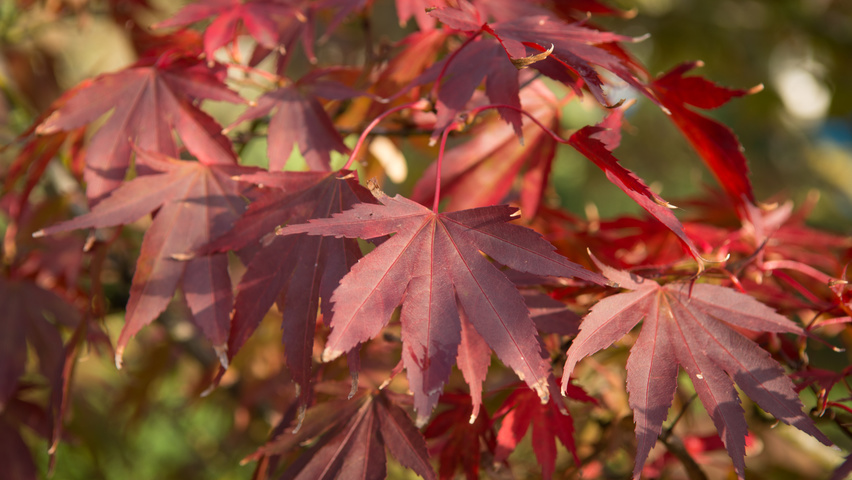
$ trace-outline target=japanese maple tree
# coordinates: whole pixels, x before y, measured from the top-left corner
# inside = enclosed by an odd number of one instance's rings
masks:
[[[168,15],[144,0],[109,0],[108,15],[129,32],[138,58],[126,67],[84,80],[56,97],[2,152],[3,265],[0,274],[0,468],[23,480],[39,476],[29,429],[48,439],[51,470],[63,440],[88,438],[72,427],[81,395],[98,395],[90,382],[74,382],[80,353],[113,359],[116,368],[140,381],[118,396],[140,417],[148,410],[149,388],[185,357],[195,358],[185,399],[228,403],[235,437],[260,425],[267,439],[240,437],[243,461],[255,463],[253,478],[383,478],[402,469],[423,478],[514,476],[686,476],[700,480],[711,467],[744,479],[756,444],[784,441],[766,423],[782,422],[784,435],[848,447],[852,402],[848,362],[836,369],[811,358],[841,358],[852,313],[846,266],[852,258],[852,240],[806,224],[808,207],[761,197],[753,187],[744,150],[733,130],[707,112],[764,88],[727,88],[691,71],[704,63],[689,59],[655,76],[632,51],[636,38],[600,26],[629,26],[632,13],[598,0],[531,1],[479,0],[199,0]],[[649,128],[630,120],[637,102],[671,124],[717,182],[700,197],[672,201],[630,168],[621,132]],[[621,196],[641,213],[613,218],[577,217],[562,206],[553,188],[567,151],[608,181],[607,195]],[[373,22],[390,10],[400,25],[390,42]],[[818,467],[838,479],[852,468],[849,462]],[[565,112],[580,103],[591,113],[582,124]],[[59,1],[56,15],[83,15]],[[127,279],[115,281],[122,261]]]

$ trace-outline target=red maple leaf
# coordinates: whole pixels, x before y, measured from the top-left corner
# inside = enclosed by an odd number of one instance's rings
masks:
[[[133,143],[141,149],[177,158],[178,152],[173,133],[177,132],[186,148],[198,158],[217,163],[236,160],[229,139],[221,134],[221,127],[208,115],[196,106],[198,100],[207,99],[243,104],[243,99],[224,85],[225,66],[218,65],[211,68],[197,59],[185,57],[173,50],[156,59],[144,59],[125,70],[100,76],[76,88],[75,93],[38,126],[36,133],[44,134],[75,129],[90,124],[105,114],[110,113],[108,118],[92,137],[87,148],[85,177],[87,184],[87,195],[90,200],[97,201],[120,185],[124,179],[130,162]]]
[[[468,480],[480,479],[479,472],[484,450],[492,458],[496,448],[496,438],[491,417],[486,412],[474,417],[472,413],[472,398],[465,394],[447,393],[440,396],[440,403],[451,407],[438,413],[424,430],[425,439],[431,440],[430,453],[439,458],[439,477],[443,480],[456,479],[455,471],[461,466]]]
[[[554,393],[548,402],[543,404],[533,391],[519,386],[507,398],[494,415],[494,419],[503,418],[497,437],[497,445],[495,453],[495,462],[505,461],[525,435],[528,429],[532,426],[532,446],[538,462],[542,467],[542,478],[552,478],[554,471],[557,452],[556,447],[557,438],[572,454],[576,466],[580,464],[573,437],[574,431],[573,420],[558,393],[558,387],[555,382],[550,382],[550,388]],[[569,385],[567,389],[569,397],[584,401],[597,402],[577,386]]]
[[[492,38],[478,38],[462,47],[441,61],[435,63],[417,79],[413,83],[418,86],[436,81],[442,81],[437,91],[437,103],[436,136],[453,121],[458,114],[464,110],[479,85],[484,81],[486,95],[492,103],[509,105],[520,109],[518,70],[506,56],[500,44]],[[502,118],[513,126],[517,135],[521,135],[521,114],[516,110],[502,108],[498,110]]]
[[[257,0],[245,2],[238,0],[205,0],[185,6],[172,17],[153,26],[152,29],[183,27],[213,17],[212,21],[206,28],[203,35],[204,49],[207,59],[213,59],[215,50],[234,41],[243,27],[261,46],[271,50],[276,49],[282,41],[284,26],[291,21],[305,23],[306,19],[293,4],[274,0]]]
[[[607,100],[602,89],[604,81],[594,68],[598,66],[610,71],[653,100],[652,92],[634,75],[645,70],[627,57],[611,53],[608,47],[619,42],[634,42],[633,38],[584,26],[580,22],[568,23],[548,15],[537,15],[535,11],[519,11],[518,16],[491,24],[485,23],[484,16],[477,8],[466,1],[461,0],[457,8],[450,7],[438,8],[429,13],[450,27],[461,31],[474,32],[485,31],[497,38],[504,51],[501,56],[508,56],[518,67],[530,65],[534,68],[544,66],[543,73],[570,86],[587,88],[600,104],[610,106],[613,102]]]
[[[671,284],[664,286],[639,276],[598,264],[606,277],[633,291],[606,298],[597,303],[583,321],[580,331],[569,349],[563,376],[563,386],[579,360],[609,346],[626,334],[640,321],[645,321],[627,362],[627,386],[638,442],[634,477],[638,478],[649,453],[656,441],[671,405],[677,383],[678,364],[686,370],[700,399],[713,420],[740,478],[744,475],[746,424],[734,382],[761,407],[781,421],[796,427],[828,445],[830,441],[802,411],[802,404],[790,379],[768,353],[735,329],[802,334],[801,328],[751,297],[721,286],[706,284],[685,285]]]
[[[245,111],[232,125],[267,115],[274,110],[269,121],[268,148],[269,169],[273,171],[283,170],[296,144],[304,157],[309,169],[326,171],[330,169],[331,151],[345,153],[349,151],[328,114],[317,97],[340,99],[351,98],[359,93],[335,82],[317,82],[318,78],[327,72],[321,71],[307,75],[291,85],[277,88],[266,93],[256,100],[256,104]]]
[[[158,173],[138,177],[115,190],[89,213],[37,232],[34,237],[81,228],[100,228],[128,224],[151,212],[157,212],[143,239],[126,310],[125,323],[116,345],[116,362],[119,367],[125,345],[140,329],[158,317],[170,303],[176,288],[180,285],[197,325],[214,346],[223,364],[227,363],[225,354],[230,324],[230,313],[233,302],[227,255],[191,256],[195,251],[229,230],[232,224],[245,209],[241,184],[233,179],[234,175],[257,171],[252,168],[178,160],[141,150],[137,156],[137,162]]]
[[[288,364],[294,380],[307,393],[311,377],[312,355],[318,311],[323,311],[326,321],[331,313],[330,297],[341,279],[362,255],[356,240],[348,239],[302,236],[272,237],[253,253],[238,286],[228,345],[228,354],[232,359],[255,330],[272,305],[277,301],[283,317],[282,329]],[[331,173],[321,172],[265,172],[242,176],[240,180],[263,184],[269,190],[251,204],[230,232],[205,248],[206,251],[239,250],[257,245],[260,239],[272,233],[280,225],[305,222],[314,218],[325,218],[349,208],[358,203],[375,201],[367,189],[361,186],[354,174],[344,171]]]
[[[702,66],[702,62],[689,62],[676,67],[652,82],[651,87],[658,100],[671,112],[671,118],[714,174],[735,205],[740,206],[746,201],[755,203],[755,199],[748,176],[747,162],[740,144],[733,132],[726,126],[712,119],[697,113],[686,106],[691,106],[703,109],[712,109],[722,106],[733,98],[755,93],[763,89],[762,85],[748,90],[721,87],[701,77],[683,77],[685,73],[694,68]]]
[[[685,232],[682,224],[674,215],[671,210],[672,206],[658,195],[650,190],[645,183],[632,172],[621,165],[618,159],[610,152],[620,144],[620,130],[623,111],[619,108],[597,125],[583,127],[569,138],[568,143],[603,170],[610,181],[617,186],[633,200],[676,235],[683,246],[697,261],[701,262],[701,258],[695,245]]]
[[[307,234],[355,237],[367,239],[396,233],[360,261],[343,279],[333,295],[332,331],[322,356],[323,361],[329,361],[378,334],[398,306],[402,305],[400,321],[402,326],[403,358],[420,423],[424,422],[436,403],[456,357],[461,337],[459,310],[463,310],[476,331],[504,362],[545,399],[548,395],[546,385],[550,372],[549,363],[542,358],[536,329],[521,295],[513,284],[483,254],[512,269],[542,275],[574,277],[605,285],[606,280],[557,254],[551,245],[532,230],[510,223],[516,210],[506,205],[439,214],[400,196],[389,198],[374,187],[373,192],[382,205],[360,204],[329,219],[314,220],[302,225],[290,225],[278,231],[280,235]]]

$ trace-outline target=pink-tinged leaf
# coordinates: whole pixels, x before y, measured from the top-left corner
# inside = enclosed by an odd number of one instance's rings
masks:
[[[605,275],[635,290],[603,299],[594,306],[583,322],[580,332],[569,349],[562,380],[566,381],[579,360],[608,346],[631,330],[640,320],[644,320],[642,330],[632,349],[627,364],[627,386],[636,424],[637,450],[634,478],[638,478],[649,452],[655,443],[671,405],[676,383],[678,363],[689,374],[698,396],[711,416],[740,477],[744,475],[745,438],[748,431],[734,382],[756,403],[779,420],[800,429],[826,444],[832,443],[802,411],[802,406],[791,380],[769,354],[732,327],[758,331],[802,333],[801,328],[749,296],[723,287],[703,284],[662,286],[652,281],[606,268]]]
[[[452,7],[447,7],[437,8],[429,12],[430,15],[444,24],[453,29],[470,32],[479,30],[485,21],[475,6],[466,0],[460,0],[458,3],[458,8]]]
[[[684,248],[700,263],[701,257],[696,247],[684,230],[683,226],[671,211],[667,202],[653,192],[633,173],[620,165],[617,158],[612,155],[605,143],[592,137],[603,131],[600,127],[587,126],[574,133],[569,139],[568,143],[594,163],[605,172],[607,178],[650,214],[662,223],[677,236]],[[604,137],[611,145],[614,140],[610,137]]]
[[[657,98],[671,113],[672,119],[703,160],[732,200],[735,205],[742,207],[744,202],[756,203],[749,177],[746,159],[742,152],[742,147],[733,132],[723,124],[694,112],[685,106],[690,105],[705,109],[719,107],[733,98],[757,92],[763,87],[747,90],[739,90],[720,87],[700,77],[683,77],[683,74],[697,66],[701,66],[700,62],[684,63],[656,79],[651,86]]]
[[[172,17],[153,26],[153,29],[183,27],[213,17],[213,21],[205,28],[203,37],[205,54],[208,59],[212,59],[216,50],[236,40],[242,26],[260,45],[270,49],[276,49],[283,40],[282,28],[286,21],[296,16],[299,10],[293,5],[283,2],[267,0],[257,0],[246,2],[238,0],[206,0],[185,6]]]
[[[247,269],[238,286],[229,342],[228,357],[233,358],[256,329],[272,305],[277,301],[283,316],[283,336],[288,365],[295,381],[307,392],[310,387],[314,339],[318,311],[322,311],[326,320],[331,314],[330,298],[341,279],[361,256],[357,241],[347,239],[303,236],[275,237],[261,245],[261,239],[270,234],[280,225],[304,222],[313,218],[326,218],[358,203],[375,200],[350,172],[265,172],[239,177],[244,181],[251,181],[265,185],[268,191],[251,204],[230,232],[206,247],[206,251],[258,249],[247,263]]]
[[[123,182],[130,161],[133,143],[141,149],[175,157],[178,152],[172,132],[176,132],[188,150],[205,163],[236,163],[236,157],[227,138],[221,134],[221,127],[196,106],[197,100],[206,99],[243,104],[242,98],[224,86],[222,80],[225,70],[220,65],[210,68],[198,60],[185,58],[169,59],[165,55],[152,65],[150,58],[116,73],[99,76],[78,90],[37,127],[36,133],[43,134],[76,129],[90,124],[102,116],[109,113],[107,120],[93,135],[86,151],[86,168],[87,196],[93,202],[99,201]]]
[[[329,171],[331,159],[330,153],[334,151],[345,153],[349,151],[343,142],[332,121],[315,96],[308,94],[304,94],[294,87],[283,87],[264,94],[257,100],[257,104],[244,112],[233,124],[236,124],[270,114],[273,110],[269,125],[268,152],[270,170],[276,171],[284,168],[295,145],[297,145],[309,168],[313,170]]]
[[[519,291],[482,253],[515,270],[543,275],[575,277],[597,283],[606,283],[603,278],[584,269],[555,253],[553,248],[534,231],[510,223],[514,209],[506,206],[492,207],[439,214],[400,196],[392,198],[374,190],[382,205],[361,204],[329,219],[313,220],[303,225],[290,225],[278,231],[280,235],[307,234],[369,238],[397,233],[356,264],[333,294],[332,331],[323,354],[323,361],[331,360],[378,334],[398,306],[402,304],[403,360],[409,373],[419,415],[428,416],[457,354],[460,335],[457,301],[477,331],[502,360],[546,400],[549,367],[540,354],[539,338]]]
[[[424,32],[434,30],[435,26],[435,20],[433,16],[429,14],[427,9],[433,7],[445,5],[445,0],[395,0],[396,8],[400,26],[405,26],[409,19],[414,18],[420,30]]]
[[[99,228],[130,223],[148,212],[157,211],[153,222],[145,234],[133,279],[126,311],[125,324],[117,343],[117,363],[129,339],[163,312],[170,302],[178,285],[182,285],[195,322],[219,352],[222,359],[230,327],[229,315],[233,301],[226,254],[217,254],[210,257],[192,256],[195,252],[229,230],[234,222],[246,208],[241,196],[243,187],[232,177],[236,174],[253,172],[257,169],[182,161],[146,152],[140,152],[137,161],[155,171],[164,172],[139,177],[127,183],[94,207],[90,213],[37,232],[42,235],[82,228]]]
[[[491,349],[483,338],[476,331],[462,308],[459,308],[459,316],[461,323],[461,339],[456,360],[457,365],[469,387],[470,394],[473,408],[470,419],[471,423],[478,417],[482,401],[482,386],[491,363]]]

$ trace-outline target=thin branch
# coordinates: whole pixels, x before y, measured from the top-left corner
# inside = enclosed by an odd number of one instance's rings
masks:
[[[441,168],[447,139],[449,132],[458,126],[457,122],[452,122],[443,130],[436,167],[436,182],[433,206],[433,212],[438,214],[438,210],[440,199],[441,175]]]
[[[351,153],[349,158],[345,165],[341,168],[344,170],[350,168],[360,150],[362,145],[371,131],[375,127],[386,117],[401,110],[409,108],[420,109],[424,109],[429,106],[429,102],[424,99],[420,99],[420,100],[395,107],[383,113],[377,117],[364,129]]]

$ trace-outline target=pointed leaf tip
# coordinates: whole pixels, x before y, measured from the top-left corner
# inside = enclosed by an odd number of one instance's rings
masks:
[[[416,419],[415,424],[418,429],[422,428],[427,424],[429,419],[429,415],[418,413]],[[471,425],[473,422],[473,420],[471,420]]]
[[[533,386],[534,390],[540,398],[542,404],[546,404],[549,400],[549,396],[548,379],[545,377],[541,377]]]
[[[123,362],[123,358],[124,346],[121,346],[116,349],[114,360],[115,360],[115,365],[117,370],[121,370],[122,368]]]
[[[356,394],[358,389],[359,381],[359,375],[357,371],[352,371],[350,374],[351,384],[349,393],[347,399],[353,398]]]
[[[203,398],[207,397],[208,396],[214,391],[217,386],[215,382],[208,387],[199,395]]]
[[[300,430],[303,424],[306,414],[307,406],[304,402],[298,406],[297,420],[297,424],[291,432],[293,434],[297,434]]]
[[[331,350],[327,347],[323,352],[321,356],[321,360],[324,364],[332,361],[341,355],[344,351],[336,350]]]
[[[217,356],[222,367],[226,370],[229,368],[229,361],[227,352],[228,352],[227,344],[223,344],[221,345],[214,345],[213,348]]]

